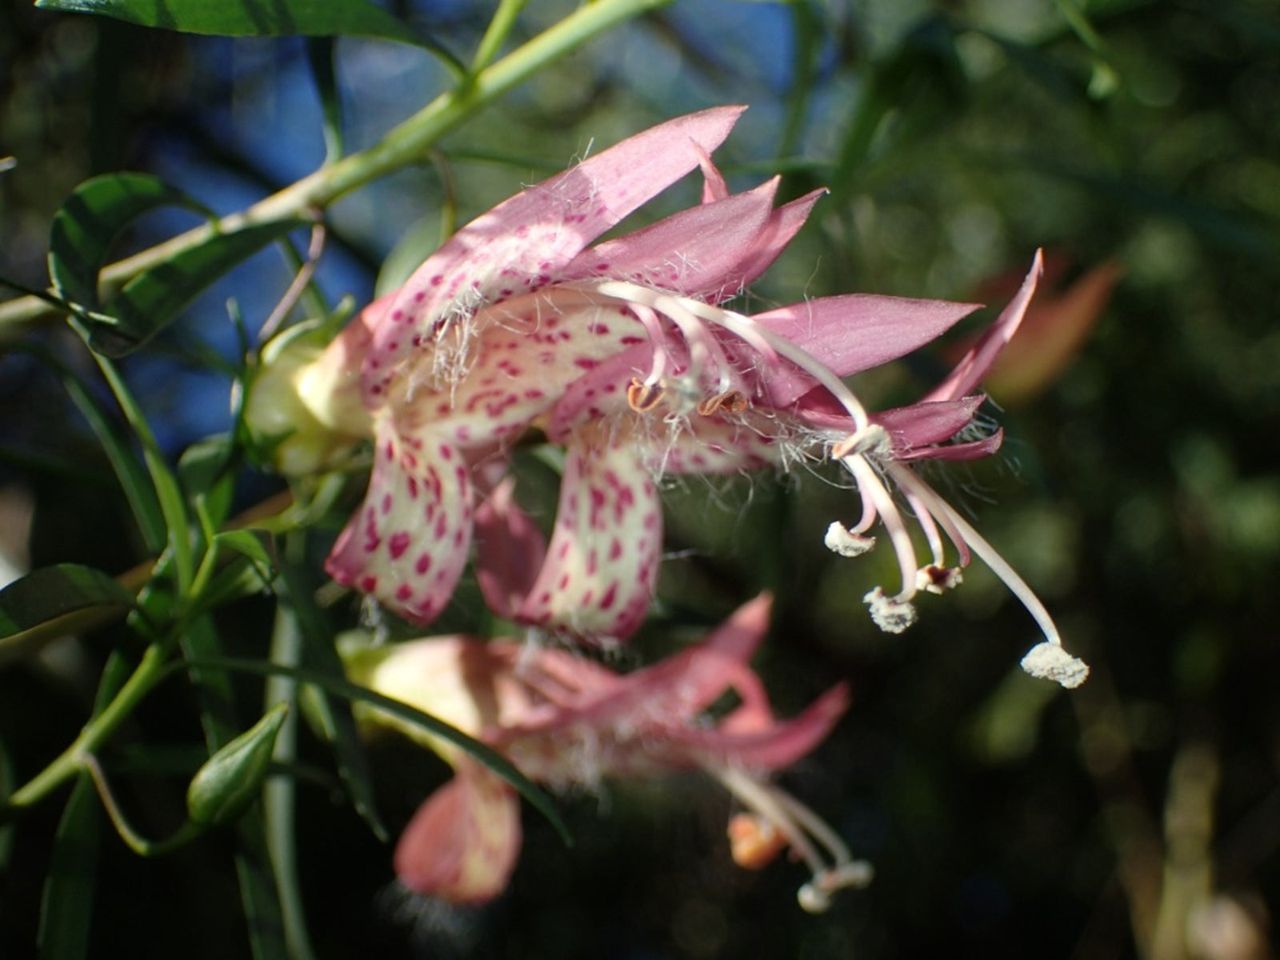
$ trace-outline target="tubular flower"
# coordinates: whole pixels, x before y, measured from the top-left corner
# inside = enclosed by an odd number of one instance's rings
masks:
[[[1033,671],[1073,685],[1083,679],[1084,665],[1062,652],[1056,631],[1035,596],[968,524],[908,467],[910,459],[978,457],[998,448],[1000,434],[959,443],[983,399],[972,390],[1024,316],[1038,276],[1039,261],[1014,301],[945,382],[914,406],[872,416],[841,378],[892,360],[928,342],[975,309],[974,305],[865,295],[816,299],[751,316],[721,306],[764,271],[801,227],[821,191],[774,208],[777,180],[732,196],[709,157],[742,111],[734,106],[692,114],[647,130],[508,200],[465,227],[426,261],[400,290],[374,303],[319,359],[295,376],[299,397],[316,421],[349,431],[362,423],[374,442],[375,460],[366,498],[335,544],[326,566],[331,576],[376,598],[410,622],[427,624],[444,608],[469,556],[478,486],[491,495],[506,447],[531,427],[567,452],[555,527],[548,545],[527,537],[524,570],[503,557],[501,530],[532,531],[508,496],[492,508],[478,559],[478,574],[491,602],[515,621],[595,638],[628,636],[641,623],[654,587],[662,542],[657,480],[672,473],[720,473],[835,458],[854,476],[863,504],[856,526],[832,525],[826,543],[840,553],[855,554],[871,547],[870,527],[881,520],[904,569],[901,590],[867,595],[878,625],[897,632],[913,622],[916,591],[940,591],[960,578],[945,562],[943,534],[952,541],[960,567],[976,552],[1000,574],[1041,623],[1048,646],[1032,661]],[[590,246],[600,234],[696,166],[704,175],[703,202],[640,230]],[[919,568],[898,499],[909,505],[930,544],[932,561]]]
[[[812,752],[848,706],[846,686],[835,686],[790,721],[775,719],[762,683],[748,664],[767,627],[770,599],[761,597],[746,604],[702,642],[652,666],[623,675],[562,650],[458,636],[438,637],[345,653],[348,673],[354,681],[428,712],[499,749],[530,779],[556,787],[597,786],[604,777],[651,777],[669,772],[702,769],[720,781],[745,808],[729,821],[733,856],[743,867],[758,868],[788,846],[813,872],[798,896],[807,910],[822,910],[836,889],[870,882],[870,866],[852,859],[842,840],[816,814],[764,778]],[[456,776],[424,802],[401,835],[394,858],[398,877],[411,890],[461,903],[484,902],[505,889],[521,844],[518,798],[511,787],[456,747],[373,708],[367,718],[398,728],[425,743],[453,765]],[[738,694],[739,705],[716,722],[706,718],[706,710],[729,689]]]

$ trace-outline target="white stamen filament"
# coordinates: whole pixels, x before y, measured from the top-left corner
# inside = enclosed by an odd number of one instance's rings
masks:
[[[709,770],[733,796],[783,834],[791,848],[809,867],[812,877],[797,892],[798,901],[806,911],[818,914],[830,906],[830,894],[846,887],[864,887],[871,881],[873,869],[867,862],[854,860],[843,840],[818,815],[781,789],[751,777],[740,770],[726,767]]]
[[[680,297],[660,296],[654,302],[653,309],[670,318],[680,330],[690,348],[690,369],[696,380],[709,366],[717,370],[718,380],[715,393],[721,395],[733,387],[731,372],[732,366],[717,339],[711,335],[697,317],[683,307]]]
[[[915,594],[915,581],[918,564],[910,534],[895,503],[866,459],[858,454],[844,457],[841,461],[854,476],[860,490],[871,498],[893,545],[899,563],[902,579],[902,589],[893,599],[899,602],[909,602]]]
[[[919,499],[909,492],[905,492],[905,497],[916,519],[925,535],[931,551],[933,565],[940,568],[945,567],[945,549],[939,533],[938,526],[931,513],[927,510]]]
[[[1047,644],[1062,649],[1060,634],[1050,614],[1033,590],[1004,558],[953,508],[911,470],[899,464],[889,464],[888,469],[895,482],[907,493],[916,497],[930,513],[949,522],[973,551],[1009,589],[1031,615],[1043,633]],[[1088,669],[1082,662],[1071,658],[1076,667],[1064,673],[1076,685],[1083,681]],[[1046,654],[1041,654],[1040,659],[1046,659]]]
[[[669,354],[665,345],[665,334],[657,314],[649,307],[639,304],[632,304],[632,310],[645,328],[653,347],[653,360],[650,372],[644,381],[644,387],[652,388],[661,382],[669,362]]]
[[[861,403],[835,373],[805,351],[745,316],[686,297],[680,297],[624,281],[603,281],[590,288],[602,295],[633,304],[645,304],[664,312],[673,305],[682,308],[688,313],[725,329],[759,351],[759,345],[765,346],[811,376],[829,391],[854,420],[856,432],[866,428],[870,422],[867,412]]]

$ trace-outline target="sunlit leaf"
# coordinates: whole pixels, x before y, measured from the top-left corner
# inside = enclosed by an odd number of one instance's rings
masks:
[[[54,216],[50,236],[49,270],[54,290],[63,298],[91,309],[99,308],[98,275],[107,258],[112,243],[123,229],[143,214],[164,206],[179,206],[204,211],[183,193],[151,175],[125,172],[98,176],[81,183]]]
[[[115,326],[97,325],[90,340],[90,347],[108,356],[122,356],[137,348],[166,325],[199,293],[216,279],[269,243],[284,236],[292,230],[308,226],[307,220],[292,219],[263,224],[258,224],[219,234],[137,275],[103,305],[102,311],[119,320]]]
[[[199,34],[238,36],[319,36],[358,35],[414,43],[420,42],[407,25],[382,9],[364,0],[175,0],[159,3],[154,0],[37,0],[36,6],[43,9],[98,14],[145,26]]]
[[[165,326],[197,294],[237,263],[306,222],[294,219],[250,225],[217,233],[204,241],[133,277],[121,290],[103,300],[99,291],[99,275],[118,235],[141,216],[164,206],[179,206],[212,218],[212,213],[192,198],[151,175],[127,172],[97,176],[80,184],[53,218],[50,235],[49,272],[56,295],[93,315],[84,319],[93,349],[108,356],[122,356],[140,345]]]
[[[88,625],[97,625],[105,617],[124,613],[134,605],[134,597],[110,576],[93,568],[74,564],[61,564],[36,570],[0,589],[0,659],[18,656],[45,640],[76,631]]]

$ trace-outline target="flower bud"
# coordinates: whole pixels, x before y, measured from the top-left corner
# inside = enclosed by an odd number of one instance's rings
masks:
[[[256,797],[268,770],[277,736],[287,715],[288,703],[279,703],[264,715],[254,726],[219,749],[197,772],[190,783],[187,794],[188,816],[193,823],[202,826],[218,826],[234,821],[245,811]]]

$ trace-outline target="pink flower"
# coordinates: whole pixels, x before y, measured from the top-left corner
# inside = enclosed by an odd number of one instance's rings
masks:
[[[804,757],[822,741],[848,705],[846,686],[836,685],[793,720],[775,719],[762,683],[748,664],[767,627],[769,600],[763,596],[744,606],[702,642],[657,664],[624,675],[561,650],[459,636],[437,637],[346,654],[351,679],[428,712],[499,749],[529,778],[559,788],[575,785],[597,786],[604,777],[641,778],[700,768],[720,780],[747,809],[732,820],[735,859],[753,869],[786,846],[807,863],[813,874],[800,893],[806,909],[821,910],[836,889],[869,881],[869,867],[852,859],[842,841],[817,816],[763,777]],[[455,777],[426,800],[401,835],[395,855],[396,874],[409,889],[460,903],[485,902],[506,888],[521,842],[518,797],[506,783],[458,749],[387,714],[371,711],[371,716],[419,738],[453,764]],[[716,722],[704,712],[729,689],[736,693],[741,703]]]
[[[1017,328],[1034,290],[1039,261],[1016,298],[947,380],[915,406],[872,416],[841,378],[895,359],[931,340],[974,309],[972,305],[865,295],[821,298],[751,316],[721,306],[763,272],[803,224],[820,191],[775,208],[776,180],[733,196],[707,155],[726,137],[742,108],[732,107],[692,114],[649,129],[502,203],[467,226],[430,257],[400,290],[372,304],[329,350],[296,378],[300,396],[317,421],[349,434],[362,422],[374,441],[374,465],[366,498],[335,544],[326,568],[337,581],[370,594],[411,623],[427,624],[444,609],[469,556],[481,488],[479,578],[496,610],[517,621],[595,638],[626,637],[642,622],[654,587],[662,542],[657,480],[673,472],[718,473],[836,458],[853,475],[862,497],[862,518],[851,530],[833,524],[827,543],[844,554],[870,547],[870,526],[882,520],[904,570],[901,590],[868,594],[874,620],[885,629],[901,630],[915,619],[911,601],[919,589],[938,591],[960,579],[945,561],[941,531],[953,542],[959,567],[975,552],[993,566],[1040,621],[1049,644],[1061,645],[1039,601],[988,545],[906,465],[911,459],[979,457],[997,449],[1000,434],[949,443],[970,428],[981,397],[972,394],[979,379]],[[506,449],[532,427],[566,451],[556,526],[547,545],[499,481]],[[643,229],[590,246],[601,233],[696,166],[704,173],[703,203]],[[919,569],[894,488],[912,509],[930,542],[932,562]]]

